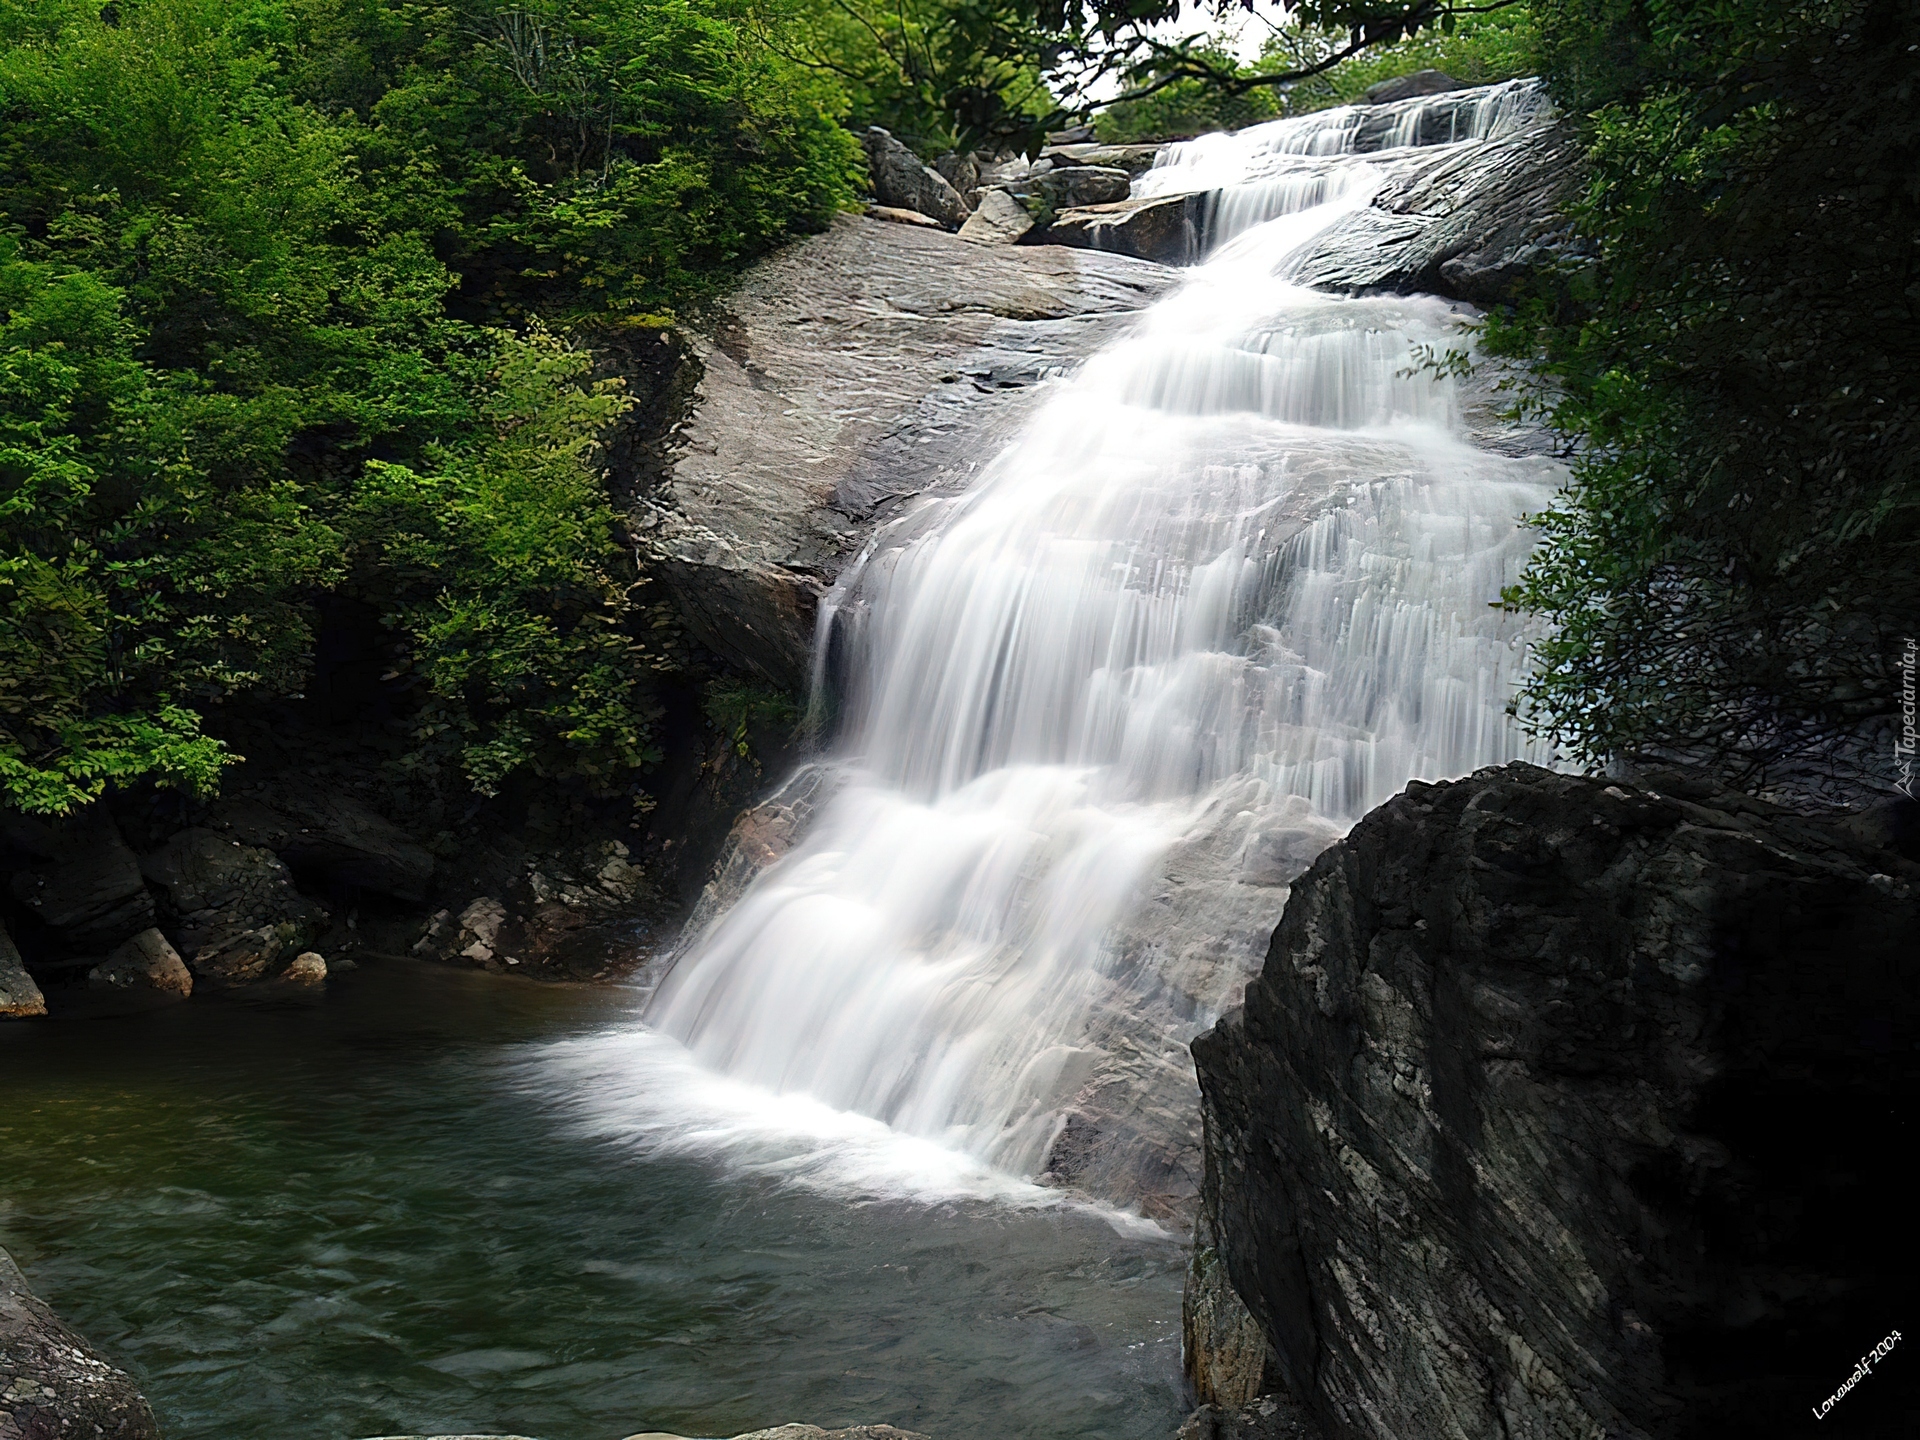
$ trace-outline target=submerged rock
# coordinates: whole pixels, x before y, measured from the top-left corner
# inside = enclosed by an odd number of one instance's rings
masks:
[[[4,925],[0,925],[0,1018],[25,1018],[45,1015],[46,1009],[44,997],[38,986],[26,970],[21,957]]]
[[[1847,823],[1798,815],[1694,777],[1649,775],[1632,786],[1512,764],[1451,784],[1417,784],[1368,816],[1299,881],[1246,1003],[1193,1043],[1204,1099],[1207,1214],[1228,1279],[1272,1341],[1283,1380],[1330,1433],[1343,1437],[1766,1434],[1794,1407],[1832,1392],[1835,1363],[1896,1323],[1907,1281],[1891,1250],[1905,1223],[1905,1152],[1885,1127],[1916,1084],[1916,996],[1906,972],[1920,910],[1920,867]]]
[[[921,162],[912,151],[883,128],[871,127],[863,138],[875,198],[881,206],[900,208],[930,217],[946,228],[957,229],[966,221],[968,209],[960,193],[941,175]]]
[[[10,1255],[0,1249],[0,1440],[159,1440],[159,1429],[151,1409],[132,1378],[105,1360],[32,1292]]]

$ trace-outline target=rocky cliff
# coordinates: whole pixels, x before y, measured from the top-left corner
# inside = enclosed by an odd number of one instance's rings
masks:
[[[1678,1437],[1769,1434],[1821,1402],[1903,1315],[1912,1254],[1905,1218],[1906,1135],[1920,1062],[1912,968],[1920,878],[1902,810],[1823,818],[1794,814],[1695,778],[1654,775],[1630,785],[1514,764],[1454,784],[1416,785],[1369,816],[1300,879],[1246,1004],[1194,1043],[1206,1130],[1205,1225],[1222,1273],[1272,1344],[1271,1357],[1189,1344],[1225,1378],[1267,1365],[1333,1437]],[[1898,1382],[1849,1395],[1851,1433],[1913,1433]],[[1217,1292],[1189,1297],[1190,1318],[1231,1341],[1234,1317]]]
[[[130,1377],[106,1361],[33,1293],[10,1256],[0,1249],[0,1440],[159,1440],[159,1430],[150,1407]]]

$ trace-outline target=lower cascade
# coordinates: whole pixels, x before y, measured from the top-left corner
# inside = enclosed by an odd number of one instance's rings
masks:
[[[821,635],[835,655],[837,736],[817,772],[817,808],[795,847],[687,942],[636,1034],[576,1043],[573,1059],[609,1074],[607,1044],[646,1056],[647,1083],[594,1091],[607,1119],[630,1096],[641,1137],[866,1185],[1012,1184],[1037,1177],[1169,1215],[1191,1195],[1192,1100],[1185,1041],[1214,1022],[1254,971],[1293,880],[1319,851],[1411,779],[1453,777],[1505,759],[1551,760],[1505,713],[1525,653],[1522,625],[1492,605],[1531,543],[1519,517],[1543,507],[1561,474],[1546,458],[1498,454],[1471,441],[1473,397],[1432,357],[1462,344],[1463,308],[1429,296],[1334,296],[1289,280],[1289,256],[1365,201],[1390,167],[1484,139],[1538,98],[1525,86],[1499,88],[1447,144],[1352,155],[1351,111],[1289,120],[1176,148],[1134,185],[1140,196],[1180,190],[1198,174],[1215,190],[1210,254],[1128,334],[1059,383],[962,496],[930,500],[879,536],[824,602]]]

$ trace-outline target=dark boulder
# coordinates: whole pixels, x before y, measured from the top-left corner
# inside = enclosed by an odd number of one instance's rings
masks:
[[[124,942],[103,961],[88,972],[88,985],[94,990],[112,992],[141,1001],[161,1003],[188,999],[192,989],[192,974],[178,953],[157,928],[150,928]]]
[[[1424,69],[1408,75],[1393,77],[1375,83],[1362,93],[1361,103],[1368,105],[1386,104],[1463,89],[1461,83],[1442,71],[1435,69]]]
[[[196,978],[217,987],[244,984],[278,975],[325,927],[326,911],[296,890],[287,867],[267,848],[246,845],[201,826],[176,833],[162,848],[141,860],[142,869],[163,898],[172,937]]]
[[[138,863],[105,807],[96,803],[61,819],[42,821],[16,815],[5,817],[0,845],[27,862],[13,874],[9,886],[12,895],[46,927],[55,943],[75,951],[98,953],[153,925],[155,912]]]
[[[1026,235],[1026,243],[1066,246],[1101,251],[1172,265],[1188,264],[1197,254],[1196,230],[1192,218],[1196,203],[1205,203],[1202,196],[1183,194],[1130,200],[1060,210],[1046,227]]]
[[[426,898],[435,867],[434,854],[363,801],[336,788],[307,787],[291,781],[219,803],[208,817],[206,826],[245,846],[268,848],[295,870],[323,879],[329,886],[346,891],[363,890],[414,903]]]
[[[1272,1340],[1282,1378],[1331,1436],[1380,1440],[1417,1435],[1687,1437],[1778,1434],[1779,1417],[1825,1398],[1910,1305],[1905,1128],[1920,1072],[1912,942],[1920,916],[1920,868],[1847,822],[1798,815],[1697,778],[1651,775],[1632,785],[1512,764],[1451,784],[1416,784],[1365,819],[1300,879],[1245,1005],[1195,1042],[1206,1135],[1205,1206],[1229,1280]],[[1867,1385],[1844,1401],[1863,1424],[1899,1390]]]
[[[37,984],[27,972],[19,952],[4,926],[0,924],[0,1018],[24,1018],[45,1015],[46,1007],[44,997]]]
[[[1121,168],[1076,164],[1051,168],[1037,175],[1033,182],[1054,210],[1124,201],[1130,197],[1131,175]]]
[[[10,1256],[0,1249],[0,1440],[159,1440],[160,1433],[153,1412],[131,1378],[105,1360],[33,1293]]]
[[[946,178],[920,161],[910,149],[881,127],[870,127],[863,139],[874,196],[879,205],[913,211],[931,217],[949,230],[956,230],[966,221],[968,210],[963,197]]]

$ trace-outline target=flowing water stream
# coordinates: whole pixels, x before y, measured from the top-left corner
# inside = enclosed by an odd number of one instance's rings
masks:
[[[1459,309],[1433,298],[1328,296],[1290,281],[1289,257],[1367,198],[1408,150],[1351,153],[1363,128],[1351,110],[1181,145],[1135,185],[1141,196],[1211,189],[1204,262],[1123,339],[1059,382],[964,496],[933,500],[877,538],[828,599],[821,624],[836,653],[835,739],[803,780],[812,818],[795,848],[692,936],[658,993],[553,991],[494,977],[375,967],[333,982],[323,1002],[262,1008],[213,1002],[135,1019],[0,1031],[0,1236],[71,1320],[139,1371],[175,1440],[324,1440],[405,1431],[511,1430],[554,1440],[604,1440],[653,1427],[714,1436],[783,1420],[895,1422],[951,1440],[1010,1435],[1165,1440],[1180,1416],[1178,1216],[1191,1191],[1193,1079],[1184,1046],[1245,984],[1294,880],[1318,851],[1410,778],[1453,776],[1532,751],[1504,717],[1523,638],[1489,603],[1525,555],[1518,514],[1540,507],[1559,478],[1550,463],[1475,448],[1474,396],[1415,364],[1417,347],[1458,344]],[[1451,142],[1472,145],[1538,104],[1523,85],[1448,112]],[[1410,105],[1388,141],[1428,134]]]

